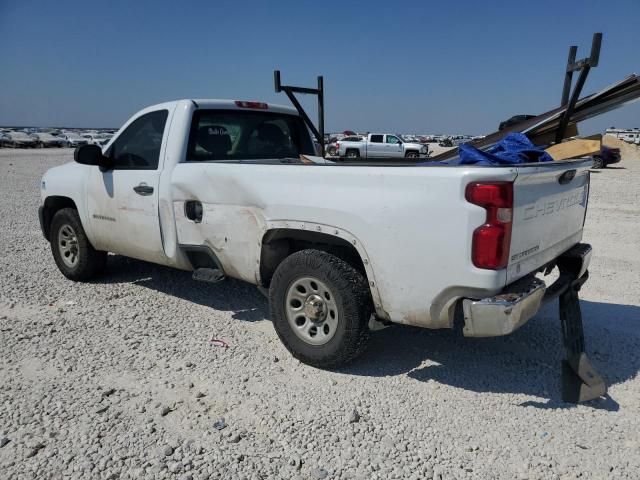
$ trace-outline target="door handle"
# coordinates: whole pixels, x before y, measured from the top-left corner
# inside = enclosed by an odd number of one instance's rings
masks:
[[[145,184],[146,183],[142,183],[132,188],[138,194],[143,196],[147,196],[153,194],[154,190],[154,188]]]

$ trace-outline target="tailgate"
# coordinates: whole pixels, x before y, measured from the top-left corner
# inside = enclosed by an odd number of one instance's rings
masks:
[[[583,160],[557,162],[517,167],[518,175],[514,182],[514,205],[512,231],[507,276],[508,284],[539,268],[552,260],[581,240],[583,225],[587,207],[591,159]]]

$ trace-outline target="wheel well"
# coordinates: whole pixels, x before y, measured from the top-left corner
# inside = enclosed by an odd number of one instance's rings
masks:
[[[272,277],[279,264],[288,256],[298,251],[306,249],[315,249],[327,252],[343,260],[360,272],[366,280],[367,276],[362,259],[354,246],[345,239],[324,233],[289,229],[275,229],[267,232],[264,236],[262,242],[260,269],[261,285],[268,288]]]
[[[73,200],[67,197],[57,196],[50,196],[45,199],[43,211],[43,232],[46,239],[50,240],[49,236],[50,230],[51,222],[56,212],[64,208],[73,208],[77,210],[77,207]]]

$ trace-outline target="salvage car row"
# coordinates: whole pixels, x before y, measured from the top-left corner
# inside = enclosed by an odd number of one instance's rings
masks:
[[[32,129],[16,129],[4,128],[0,130],[0,148],[38,148],[63,147],[72,148],[86,144],[105,145],[111,138],[116,131],[80,130],[56,130],[50,129],[39,131]]]

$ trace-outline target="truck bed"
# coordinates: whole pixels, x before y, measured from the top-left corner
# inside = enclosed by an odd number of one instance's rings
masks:
[[[546,216],[525,223],[522,216],[532,205],[567,194],[568,190],[554,180],[565,171],[574,169],[583,189],[591,160],[579,160],[538,164],[491,166],[471,166],[433,165],[421,167],[414,164],[375,160],[351,163],[299,164],[216,162],[178,163],[172,173],[169,191],[160,192],[171,202],[178,233],[163,232],[165,242],[174,241],[181,245],[207,245],[230,270],[227,275],[257,284],[256,264],[260,259],[260,240],[266,232],[276,229],[292,229],[326,233],[344,239],[353,244],[364,261],[378,315],[394,322],[437,328],[450,327],[453,302],[462,297],[481,298],[498,293],[511,281],[544,265],[551,254],[580,241],[585,207],[573,205],[558,217]],[[538,238],[536,254],[513,260],[508,267],[497,271],[477,268],[471,262],[472,232],[486,221],[486,210],[465,200],[465,188],[469,183],[480,181],[514,182],[515,197],[513,251],[519,254],[534,247],[527,239]],[[184,217],[185,202],[194,199],[202,201],[204,212],[202,223],[195,224]],[[572,232],[562,228],[562,216],[571,218]],[[173,218],[161,218],[163,224],[173,226]],[[539,238],[533,235],[538,229],[545,234]]]

